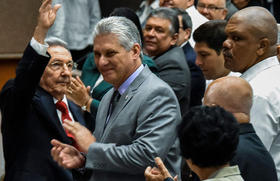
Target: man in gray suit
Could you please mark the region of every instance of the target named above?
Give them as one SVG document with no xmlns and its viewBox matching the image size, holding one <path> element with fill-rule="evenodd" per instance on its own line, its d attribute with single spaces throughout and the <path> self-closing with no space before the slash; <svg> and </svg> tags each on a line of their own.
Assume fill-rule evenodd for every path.
<svg viewBox="0 0 280 181">
<path fill-rule="evenodd" d="M 146 25 L 143 31 L 144 41 L 144 50 L 147 54 L 153 58 L 158 68 L 159 72 L 159 77 L 167 83 L 168 83 L 175 93 L 178 99 L 180 106 L 182 115 L 189 110 L 188 109 L 190 94 L 190 72 L 182 48 L 176 46 L 177 38 L 178 40 L 179 23 L 176 11 L 170 8 L 159 8 L 154 10 L 153 10 L 147 19 Z"/>
<path fill-rule="evenodd" d="M 144 170 L 150 164 L 154 165 L 153 157 L 158 156 L 164 158 L 164 162 L 171 171 L 172 176 L 180 172 L 180 166 L 181 160 L 179 152 L 179 144 L 177 136 L 177 127 L 181 120 L 179 105 L 175 95 L 170 87 L 151 72 L 147 66 L 144 67 L 141 62 L 141 43 L 137 28 L 131 21 L 123 17 L 110 17 L 100 21 L 97 25 L 94 32 L 94 48 L 95 62 L 105 81 L 111 83 L 114 87 L 105 95 L 100 103 L 97 115 L 95 130 L 93 135 L 84 127 L 79 124 L 67 122 L 63 125 L 73 136 L 80 150 L 78 150 L 71 146 L 62 143 L 56 140 L 52 140 L 52 155 L 55 161 L 64 168 L 72 169 L 77 168 L 84 168 L 92 171 L 89 181 L 144 181 Z M 80 151 L 84 153 L 85 157 Z"/>
</svg>

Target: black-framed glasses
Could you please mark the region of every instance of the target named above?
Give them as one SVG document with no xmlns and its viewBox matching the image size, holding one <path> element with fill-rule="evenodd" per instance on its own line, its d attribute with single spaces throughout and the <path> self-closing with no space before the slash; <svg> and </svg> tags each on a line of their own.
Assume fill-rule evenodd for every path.
<svg viewBox="0 0 280 181">
<path fill-rule="evenodd" d="M 64 68 L 65 70 L 65 66 L 69 71 L 73 71 L 72 70 L 74 67 L 74 62 L 72 61 L 68 61 L 70 62 L 65 63 L 61 61 L 56 60 L 52 62 L 48 65 L 52 70 L 56 71 L 60 70 L 58 71 L 62 71 Z"/>
<path fill-rule="evenodd" d="M 208 5 L 198 3 L 197 5 L 197 9 L 201 9 L 201 10 L 203 9 L 207 9 L 209 11 L 213 11 L 217 10 L 226 9 L 223 7 L 219 7 L 212 5 L 206 6 Z"/>
</svg>

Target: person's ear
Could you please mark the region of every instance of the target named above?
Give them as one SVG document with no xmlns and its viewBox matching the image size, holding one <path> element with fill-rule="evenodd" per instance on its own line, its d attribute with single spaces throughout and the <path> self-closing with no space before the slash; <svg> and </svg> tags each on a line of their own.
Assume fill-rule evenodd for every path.
<svg viewBox="0 0 280 181">
<path fill-rule="evenodd" d="M 186 2 L 186 6 L 189 7 L 193 5 L 194 5 L 194 0 L 187 0 Z"/>
<path fill-rule="evenodd" d="M 228 11 L 228 9 L 226 8 L 224 9 L 222 15 L 223 13 L 223 19 L 225 19 L 227 15 Z"/>
<path fill-rule="evenodd" d="M 189 28 L 188 28 L 184 30 L 185 32 L 185 36 L 184 37 L 185 41 L 189 40 L 191 35 L 192 30 Z"/>
<path fill-rule="evenodd" d="M 277 48 L 277 55 L 280 62 L 280 45 L 278 45 Z"/>
<path fill-rule="evenodd" d="M 268 38 L 264 38 L 259 41 L 259 45 L 256 53 L 257 53 L 258 56 L 262 56 L 267 50 L 269 47 L 270 42 L 269 42 Z"/>
<path fill-rule="evenodd" d="M 178 38 L 178 33 L 174 33 L 176 34 L 172 35 L 171 39 L 172 37 L 172 39 L 170 43 L 172 45 L 176 45 Z"/>
<path fill-rule="evenodd" d="M 131 51 L 132 49 L 132 55 L 134 59 L 138 59 L 140 56 L 141 50 L 141 46 L 137 43 L 135 43 L 132 48 Z"/>
</svg>

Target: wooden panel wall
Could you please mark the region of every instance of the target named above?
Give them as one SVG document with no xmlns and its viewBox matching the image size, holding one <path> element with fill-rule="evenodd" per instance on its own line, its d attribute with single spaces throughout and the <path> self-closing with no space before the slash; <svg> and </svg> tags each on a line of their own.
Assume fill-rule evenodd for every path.
<svg viewBox="0 0 280 181">
<path fill-rule="evenodd" d="M 32 36 L 35 25 L 37 21 L 38 7 L 39 9 L 42 0 L 1 0 L 0 5 L 0 43 L 1 41 L 0 48 L 0 89 L 7 80 L 15 76 L 15 69 L 25 47 L 30 40 Z"/>
<path fill-rule="evenodd" d="M 10 78 L 14 78 L 15 77 L 15 73 L 16 67 L 18 63 L 19 59 L 3 59 L 1 60 L 0 61 L 0 90 L 1 90 L 6 81 L 10 79 Z"/>
</svg>

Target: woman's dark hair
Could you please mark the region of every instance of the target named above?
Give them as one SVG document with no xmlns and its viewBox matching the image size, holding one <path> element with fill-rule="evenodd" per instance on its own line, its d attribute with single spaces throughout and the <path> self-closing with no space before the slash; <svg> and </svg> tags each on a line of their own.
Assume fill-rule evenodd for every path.
<svg viewBox="0 0 280 181">
<path fill-rule="evenodd" d="M 179 135 L 180 144 L 182 155 L 185 159 L 189 159 L 196 165 L 202 168 L 209 167 L 221 166 L 229 162 L 233 157 L 236 151 L 239 139 L 239 127 L 238 123 L 234 117 L 231 113 L 226 111 L 222 108 L 218 106 L 209 107 L 207 106 L 197 106 L 192 108 L 184 117 L 181 126 L 180 124 Z"/>
</svg>

